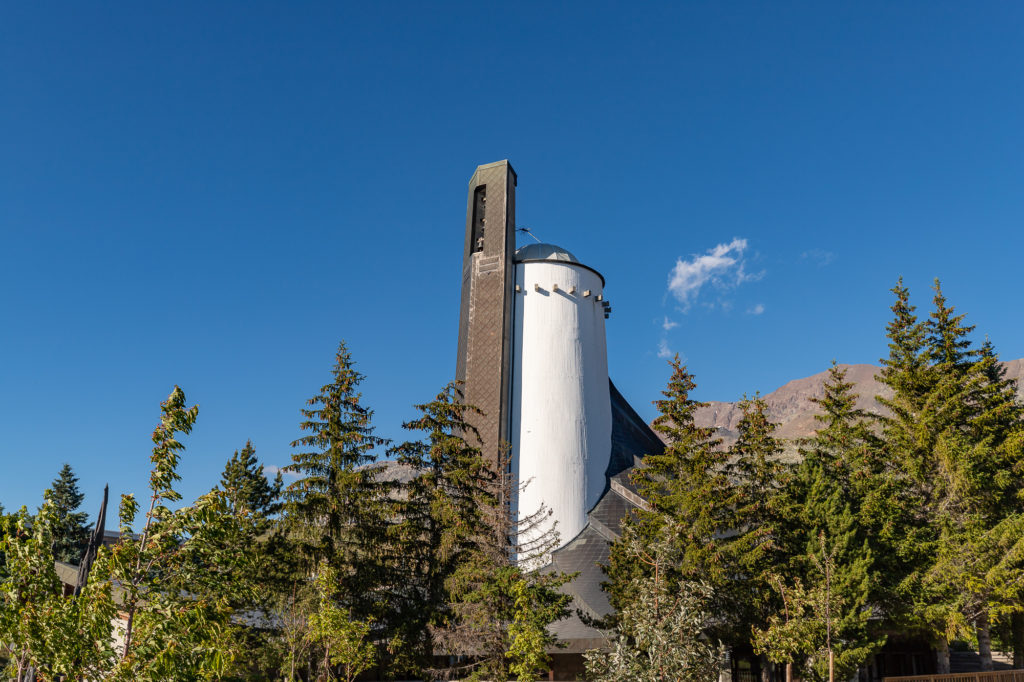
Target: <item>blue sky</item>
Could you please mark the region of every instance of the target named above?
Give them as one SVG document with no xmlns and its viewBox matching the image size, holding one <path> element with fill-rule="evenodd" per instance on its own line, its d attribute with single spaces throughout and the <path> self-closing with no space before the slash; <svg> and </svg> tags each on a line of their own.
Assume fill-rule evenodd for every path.
<svg viewBox="0 0 1024 682">
<path fill-rule="evenodd" d="M 874 362 L 884 354 L 890 287 L 902 273 L 920 305 L 928 305 L 932 277 L 940 276 L 949 297 L 1008 359 L 1024 356 L 1019 273 L 1024 247 L 1024 8 L 1018 3 L 668 3 L 638 8 L 627 3 L 35 3 L 6 3 L 0 20 L 0 503 L 35 506 L 64 460 L 74 465 L 92 514 L 105 481 L 114 492 L 144 492 L 158 404 L 177 382 L 201 412 L 181 468 L 186 499 L 210 489 L 230 454 L 250 438 L 266 464 L 287 464 L 304 401 L 326 382 L 337 342 L 350 342 L 380 434 L 397 439 L 414 403 L 429 400 L 454 372 L 466 184 L 476 165 L 508 157 L 519 173 L 518 221 L 605 274 L 614 311 L 607 328 L 612 379 L 646 418 L 668 375 L 662 351 L 680 352 L 696 375 L 701 399 L 730 400 L 820 371 L 831 362 Z"/>
</svg>

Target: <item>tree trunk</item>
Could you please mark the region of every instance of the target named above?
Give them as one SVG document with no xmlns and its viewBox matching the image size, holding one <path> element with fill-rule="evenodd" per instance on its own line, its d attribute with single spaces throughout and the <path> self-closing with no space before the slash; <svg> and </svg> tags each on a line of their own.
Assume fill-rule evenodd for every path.
<svg viewBox="0 0 1024 682">
<path fill-rule="evenodd" d="M 786 678 L 786 682 L 792 682 L 792 670 L 793 664 L 789 661 L 786 665 L 785 672 Z"/>
<path fill-rule="evenodd" d="M 1018 669 L 1024 668 L 1024 612 L 1017 612 L 1012 615 L 1011 625 L 1012 631 L 1013 661 L 1013 668 Z"/>
<path fill-rule="evenodd" d="M 976 629 L 978 644 L 978 651 L 981 661 L 981 671 L 993 671 L 993 666 L 991 644 L 989 616 L 987 610 L 983 610 L 981 614 L 976 621 Z"/>
<path fill-rule="evenodd" d="M 950 673 L 950 658 L 948 642 L 945 637 L 941 637 L 936 643 L 936 652 L 937 674 L 944 675 Z"/>
</svg>

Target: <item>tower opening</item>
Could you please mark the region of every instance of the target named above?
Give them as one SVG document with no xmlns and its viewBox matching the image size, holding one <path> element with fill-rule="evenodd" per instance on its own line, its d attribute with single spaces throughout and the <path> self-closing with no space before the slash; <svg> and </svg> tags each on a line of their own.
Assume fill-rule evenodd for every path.
<svg viewBox="0 0 1024 682">
<path fill-rule="evenodd" d="M 482 252 L 484 249 L 484 234 L 486 218 L 486 185 L 479 185 L 474 192 L 472 223 L 472 252 Z"/>
</svg>

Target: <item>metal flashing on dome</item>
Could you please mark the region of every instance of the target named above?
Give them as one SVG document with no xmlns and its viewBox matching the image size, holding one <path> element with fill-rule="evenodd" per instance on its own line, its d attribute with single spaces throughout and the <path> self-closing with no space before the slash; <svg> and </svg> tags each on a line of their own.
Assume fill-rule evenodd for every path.
<svg viewBox="0 0 1024 682">
<path fill-rule="evenodd" d="M 518 248 L 515 252 L 515 260 L 520 262 L 530 260 L 551 260 L 576 263 L 580 261 L 570 252 L 562 248 L 552 244 L 546 243 L 537 243 L 528 245 Z"/>
<path fill-rule="evenodd" d="M 552 261 L 565 263 L 580 267 L 595 273 L 600 278 L 602 285 L 606 284 L 603 275 L 592 267 L 582 264 L 570 251 L 549 243 L 537 243 L 523 246 L 517 249 L 514 254 L 514 262 L 519 263 Z"/>
</svg>

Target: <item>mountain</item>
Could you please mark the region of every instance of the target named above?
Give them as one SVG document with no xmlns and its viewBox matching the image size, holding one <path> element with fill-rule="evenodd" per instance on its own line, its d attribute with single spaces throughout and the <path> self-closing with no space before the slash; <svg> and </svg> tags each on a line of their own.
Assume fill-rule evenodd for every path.
<svg viewBox="0 0 1024 682">
<path fill-rule="evenodd" d="M 810 399 L 824 397 L 823 387 L 828 375 L 827 370 L 811 376 L 791 381 L 774 391 L 764 396 L 770 419 L 780 425 L 776 435 L 788 440 L 811 436 L 816 428 L 815 414 L 818 408 Z M 839 365 L 847 371 L 847 379 L 853 383 L 858 397 L 857 406 L 866 411 L 877 414 L 884 414 L 884 408 L 874 400 L 876 395 L 891 397 L 891 390 L 876 381 L 875 376 L 881 370 L 878 366 L 867 364 Z M 737 424 L 743 415 L 736 402 L 710 401 L 707 406 L 697 410 L 695 417 L 696 425 L 715 427 L 727 447 L 735 441 Z M 1007 377 L 1017 381 L 1018 393 L 1024 401 L 1024 358 L 1001 363 L 1007 369 Z"/>
</svg>

